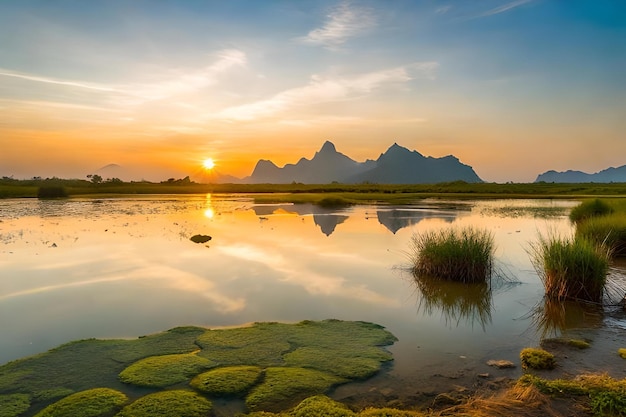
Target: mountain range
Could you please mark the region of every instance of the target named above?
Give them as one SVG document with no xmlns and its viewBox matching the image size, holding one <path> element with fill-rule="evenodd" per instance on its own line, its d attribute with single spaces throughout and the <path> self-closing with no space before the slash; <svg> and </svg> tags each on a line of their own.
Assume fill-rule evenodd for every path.
<svg viewBox="0 0 626 417">
<path fill-rule="evenodd" d="M 321 148 L 310 160 L 303 157 L 295 164 L 288 164 L 281 168 L 269 160 L 259 160 L 250 176 L 242 179 L 242 183 L 294 183 L 325 184 L 334 182 L 345 183 L 361 183 L 368 182 L 373 183 L 396 184 L 434 183 L 462 180 L 469 183 L 483 182 L 471 167 L 461 163 L 457 158 L 451 155 L 440 158 L 426 157 L 415 151 L 411 151 L 395 143 L 391 146 L 375 160 L 367 160 L 363 162 L 358 162 L 337 151 L 334 144 L 327 140 Z"/>
<path fill-rule="evenodd" d="M 626 164 L 617 168 L 611 167 L 596 173 L 591 174 L 580 171 L 569 170 L 563 172 L 559 172 L 552 170 L 546 172 L 539 175 L 535 181 L 536 182 L 572 183 L 587 183 L 592 182 L 597 183 L 626 182 Z"/>
</svg>

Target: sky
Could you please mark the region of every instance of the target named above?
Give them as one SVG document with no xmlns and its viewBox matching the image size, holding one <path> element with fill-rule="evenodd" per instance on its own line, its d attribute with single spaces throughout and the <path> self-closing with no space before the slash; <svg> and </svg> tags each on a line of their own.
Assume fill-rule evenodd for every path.
<svg viewBox="0 0 626 417">
<path fill-rule="evenodd" d="M 108 164 L 118 164 L 135 178 L 156 181 L 199 174 L 204 158 L 214 158 L 217 172 L 242 177 L 250 175 L 258 159 L 269 159 L 280 166 L 313 156 L 327 139 L 334 143 L 338 151 L 358 161 L 376 158 L 394 143 L 435 158 L 453 154 L 488 182 L 531 182 L 546 170 L 594 172 L 626 164 L 626 2 L 621 0 L 185 0 L 0 0 L 0 176 L 83 178 Z"/>
</svg>

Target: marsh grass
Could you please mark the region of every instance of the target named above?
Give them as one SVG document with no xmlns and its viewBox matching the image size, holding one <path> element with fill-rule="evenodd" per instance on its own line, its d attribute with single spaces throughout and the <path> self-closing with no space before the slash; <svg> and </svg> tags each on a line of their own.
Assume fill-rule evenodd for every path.
<svg viewBox="0 0 626 417">
<path fill-rule="evenodd" d="M 604 245 L 610 249 L 612 255 L 619 256 L 626 256 L 626 212 L 614 213 L 599 217 L 593 217 L 577 224 L 576 229 L 576 237 L 594 242 L 599 245 Z"/>
<path fill-rule="evenodd" d="M 608 215 L 614 212 L 613 208 L 608 202 L 597 198 L 592 200 L 585 200 L 577 206 L 572 209 L 569 215 L 570 221 L 573 223 L 578 224 L 589 219 Z"/>
<path fill-rule="evenodd" d="M 529 252 L 536 270 L 544 285 L 546 297 L 559 300 L 584 300 L 598 303 L 602 301 L 608 272 L 609 271 L 610 251 L 607 247 L 588 240 L 563 237 L 554 234 L 546 237 L 540 235 L 537 242 L 531 244 Z"/>
<path fill-rule="evenodd" d="M 415 274 L 466 283 L 473 283 L 484 282 L 491 278 L 493 265 L 494 241 L 493 235 L 488 231 L 467 227 L 462 229 L 452 228 L 444 229 L 437 231 L 429 231 L 413 234 L 411 241 L 411 258 Z"/>
<path fill-rule="evenodd" d="M 572 380 L 565 380 L 561 379 L 551 380 L 547 380 L 531 375 L 525 375 L 518 381 L 518 385 L 535 386 L 543 393 L 558 396 L 577 396 L 585 399 L 594 416 L 626 416 L 626 379 L 620 380 L 613 379 L 607 375 L 588 374 L 586 375 L 580 375 Z"/>
</svg>

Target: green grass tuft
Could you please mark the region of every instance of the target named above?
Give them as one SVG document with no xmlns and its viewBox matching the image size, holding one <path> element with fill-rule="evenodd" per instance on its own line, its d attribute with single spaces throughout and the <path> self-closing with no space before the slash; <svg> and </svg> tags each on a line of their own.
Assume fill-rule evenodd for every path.
<svg viewBox="0 0 626 417">
<path fill-rule="evenodd" d="M 530 254 L 536 270 L 544 285 L 546 296 L 550 298 L 561 300 L 569 299 L 596 302 L 601 302 L 605 287 L 607 275 L 609 268 L 610 252 L 606 247 L 584 239 L 575 239 L 556 236 L 544 237 L 539 235 L 539 240 L 531 246 Z"/>
<path fill-rule="evenodd" d="M 597 244 L 607 246 L 613 256 L 622 256 L 626 255 L 626 212 L 620 212 L 604 216 L 591 218 L 577 225 L 576 230 L 576 237 L 588 240 Z"/>
<path fill-rule="evenodd" d="M 468 228 L 458 229 L 453 228 L 441 230 L 437 232 L 429 231 L 412 235 L 412 260 L 415 274 L 468 283 L 484 282 L 491 277 L 493 264 L 494 240 L 493 236 L 490 232 L 469 227 Z"/>
<path fill-rule="evenodd" d="M 526 348 L 521 351 L 520 356 L 522 367 L 525 369 L 544 370 L 548 370 L 552 369 L 556 366 L 556 362 L 554 356 L 550 353 L 542 349 L 532 348 Z"/>
<path fill-rule="evenodd" d="M 109 415 L 128 401 L 127 396 L 121 392 L 108 388 L 96 388 L 72 394 L 50 405 L 34 416 L 37 417 L 64 417 L 68 416 L 77 417 L 92 417 L 105 416 Z"/>
<path fill-rule="evenodd" d="M 215 396 L 230 396 L 240 394 L 246 392 L 259 381 L 262 376 L 263 372 L 262 368 L 255 366 L 233 366 L 210 370 L 194 377 L 190 382 L 190 386 L 202 392 Z"/>
<path fill-rule="evenodd" d="M 608 202 L 597 198 L 596 199 L 584 201 L 572 209 L 569 216 L 572 223 L 578 224 L 589 219 L 607 215 L 613 213 L 614 210 Z"/>
<path fill-rule="evenodd" d="M 592 412 L 595 416 L 626 416 L 626 379 L 616 380 L 606 375 L 580 375 L 572 380 L 565 380 L 561 379 L 551 380 L 547 380 L 530 375 L 524 375 L 517 383 L 523 386 L 533 385 L 539 389 L 542 393 L 559 396 L 576 396 L 587 397 L 589 400 L 589 406 Z"/>
<path fill-rule="evenodd" d="M 185 390 L 172 390 L 154 393 L 147 395 L 137 400 L 131 404 L 123 408 L 115 417 L 170 417 L 174 416 L 181 417 L 204 417 L 209 416 L 213 406 L 210 401 L 194 392 Z"/>
<path fill-rule="evenodd" d="M 197 356 L 196 354 L 175 354 L 171 355 L 154 356 L 142 359 L 134 363 L 122 371 L 119 375 L 120 380 L 125 383 L 149 387 L 164 387 L 176 384 L 185 381 L 191 377 L 205 370 L 215 366 L 215 362 L 205 358 Z"/>
</svg>

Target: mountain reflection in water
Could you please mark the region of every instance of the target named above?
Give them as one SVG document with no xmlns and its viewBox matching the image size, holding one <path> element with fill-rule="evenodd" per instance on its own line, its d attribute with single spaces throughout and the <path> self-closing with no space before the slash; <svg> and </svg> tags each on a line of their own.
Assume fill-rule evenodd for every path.
<svg viewBox="0 0 626 417">
<path fill-rule="evenodd" d="M 392 207 L 385 207 L 376 209 L 377 221 L 395 235 L 399 230 L 418 224 L 421 221 L 427 219 L 439 219 L 451 224 L 457 217 L 462 205 L 448 208 L 414 206 Z M 326 236 L 330 236 L 335 230 L 338 225 L 346 221 L 350 216 L 351 212 L 346 209 L 337 209 L 322 207 L 312 204 L 266 204 L 253 206 L 254 213 L 262 219 L 266 219 L 269 215 L 292 214 L 303 216 L 312 216 L 315 223 Z M 368 219 L 374 216 L 367 216 Z"/>
</svg>

